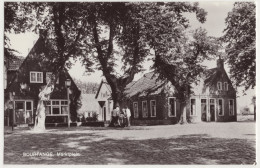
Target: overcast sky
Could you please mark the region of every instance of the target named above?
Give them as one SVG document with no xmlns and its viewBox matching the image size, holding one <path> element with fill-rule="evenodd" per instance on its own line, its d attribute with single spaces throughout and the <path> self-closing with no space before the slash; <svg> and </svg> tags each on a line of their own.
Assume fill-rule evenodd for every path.
<svg viewBox="0 0 260 168">
<path fill-rule="evenodd" d="M 233 7 L 234 1 L 225 1 L 211 2 L 199 1 L 200 7 L 204 8 L 208 13 L 207 17 L 207 21 L 203 24 L 199 23 L 196 18 L 194 13 L 185 15 L 189 18 L 191 26 L 191 30 L 199 27 L 203 27 L 208 31 L 208 35 L 218 37 L 222 36 L 225 25 L 225 19 L 229 11 L 231 11 Z M 16 35 L 10 35 L 11 43 L 13 48 L 19 51 L 21 56 L 26 56 L 29 50 L 37 39 L 38 35 L 31 33 Z M 98 82 L 98 84 L 101 80 L 102 74 L 101 72 L 96 72 L 90 75 L 84 75 L 84 69 L 79 62 L 76 62 L 74 66 L 69 71 L 72 76 L 85 81 Z M 255 93 L 254 89 L 247 92 L 248 96 L 242 96 L 242 91 L 241 93 L 242 88 L 239 88 L 239 95 L 238 102 L 239 106 L 251 104 L 251 98 Z M 216 61 L 211 61 L 206 63 L 208 68 L 212 68 L 216 67 Z M 147 68 L 147 73 L 149 70 L 150 65 L 151 67 L 151 62 L 147 62 L 144 67 Z M 135 80 L 141 77 L 144 73 L 139 73 L 141 74 L 136 75 Z M 228 65 L 225 65 L 227 72 L 229 71 Z"/>
</svg>

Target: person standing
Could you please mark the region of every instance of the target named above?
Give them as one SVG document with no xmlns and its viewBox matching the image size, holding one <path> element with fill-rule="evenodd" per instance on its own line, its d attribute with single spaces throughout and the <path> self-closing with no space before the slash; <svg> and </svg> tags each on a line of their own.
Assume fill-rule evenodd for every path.
<svg viewBox="0 0 260 168">
<path fill-rule="evenodd" d="M 119 123 L 119 119 L 120 111 L 119 106 L 117 106 L 115 110 L 116 115 L 115 120 L 115 126 L 121 126 L 120 121 Z"/>
<path fill-rule="evenodd" d="M 111 127 L 115 127 L 117 125 L 115 125 L 117 122 L 117 110 L 115 107 L 112 111 L 111 118 L 111 122 L 109 126 Z"/>
<path fill-rule="evenodd" d="M 131 112 L 129 108 L 128 107 L 127 105 L 126 110 L 126 119 L 127 121 L 126 126 L 130 126 L 130 122 Z"/>
<path fill-rule="evenodd" d="M 123 108 L 119 116 L 119 121 L 121 122 L 119 122 L 122 127 L 126 126 L 125 125 L 124 119 L 125 115 L 125 108 Z"/>
</svg>

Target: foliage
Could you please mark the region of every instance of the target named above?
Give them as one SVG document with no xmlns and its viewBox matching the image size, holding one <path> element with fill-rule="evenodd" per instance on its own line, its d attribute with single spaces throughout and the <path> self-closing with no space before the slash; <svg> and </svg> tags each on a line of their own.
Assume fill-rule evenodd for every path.
<svg viewBox="0 0 260 168">
<path fill-rule="evenodd" d="M 93 122 L 98 121 L 98 113 L 94 112 L 93 112 L 91 117 L 87 117 L 86 120 L 88 122 L 95 121 Z"/>
<path fill-rule="evenodd" d="M 247 106 L 244 107 L 240 109 L 240 113 L 243 115 L 249 115 L 250 113 L 250 108 Z"/>
<path fill-rule="evenodd" d="M 212 50 L 211 45 L 212 41 L 207 39 L 200 38 L 200 34 L 205 34 L 202 29 L 195 33 L 193 38 L 196 43 L 189 42 L 185 35 L 185 29 L 189 26 L 189 22 L 182 14 L 185 12 L 191 12 L 196 13 L 197 19 L 201 22 L 205 22 L 205 18 L 206 12 L 198 6 L 198 3 L 176 2 L 148 2 L 150 3 L 138 2 L 129 3 L 123 2 L 115 2 L 111 3 L 105 2 L 88 3 L 84 2 L 62 2 L 22 2 L 19 11 L 25 20 L 21 28 L 37 30 L 41 27 L 46 29 L 48 40 L 45 44 L 49 50 L 45 51 L 49 57 L 47 60 L 58 70 L 65 66 L 70 67 L 69 58 L 81 57 L 81 61 L 89 71 L 93 70 L 93 62 L 97 62 L 95 68 L 102 70 L 103 74 L 110 86 L 112 91 L 112 96 L 115 106 L 122 100 L 125 87 L 129 83 L 134 79 L 135 74 L 143 70 L 143 64 L 148 55 L 155 55 L 155 62 L 154 69 L 168 79 L 173 78 L 172 82 L 177 82 L 179 91 L 185 91 L 186 83 L 191 83 L 187 79 L 195 77 L 202 69 L 197 63 L 201 60 Z M 117 63 L 119 60 L 123 65 L 120 70 Z M 197 49 L 197 44 L 201 45 Z M 209 50 L 204 53 L 204 49 Z M 166 75 L 168 71 L 170 75 Z"/>
<path fill-rule="evenodd" d="M 255 86 L 255 74 L 256 64 L 255 60 L 256 56 L 256 41 L 255 43 L 256 37 L 256 11 L 254 2 L 236 2 L 233 7 L 232 11 L 228 13 L 226 20 L 225 18 L 226 27 L 224 31 L 223 41 L 227 43 L 226 50 L 227 56 L 227 60 L 230 66 L 231 79 L 234 81 L 237 86 L 245 86 L 245 89 L 254 88 Z"/>
<path fill-rule="evenodd" d="M 73 80 L 78 87 L 80 91 L 81 89 L 81 94 L 96 94 L 96 93 L 98 89 L 99 84 L 97 83 L 91 82 L 81 81 L 83 80 L 73 78 Z"/>
<path fill-rule="evenodd" d="M 182 16 L 182 12 L 195 12 L 198 18 L 201 22 L 205 22 L 205 11 L 198 7 L 198 4 L 173 2 L 171 3 L 100 3 L 94 7 L 93 11 L 97 13 L 90 16 L 92 27 L 94 43 L 97 54 L 97 59 L 99 62 L 104 75 L 112 90 L 112 96 L 115 106 L 122 98 L 122 93 L 124 90 L 125 86 L 133 80 L 135 74 L 142 71 L 142 64 L 147 56 L 151 54 L 151 50 L 155 50 L 155 52 L 164 55 L 165 53 L 163 49 L 169 49 L 174 50 L 176 49 L 175 44 L 180 43 L 181 44 L 186 41 L 182 41 L 183 36 L 183 32 L 188 26 L 188 20 Z M 122 68 L 123 75 L 118 77 L 114 68 L 116 66 L 115 61 L 117 51 L 121 52 L 121 60 L 124 65 Z M 99 32 L 104 32 L 103 28 L 110 30 L 108 39 L 98 38 L 101 36 Z M 115 43 L 119 49 L 118 51 L 114 46 Z"/>
<path fill-rule="evenodd" d="M 11 31 L 18 32 L 19 30 L 19 26 L 21 22 L 21 20 L 16 16 L 16 12 L 18 9 L 19 8 L 18 3 L 5 2 L 4 9 L 4 56 L 6 60 L 10 59 L 9 60 L 14 58 L 15 54 L 17 51 L 11 48 L 10 43 L 10 41 L 8 37 L 7 38 L 7 33 L 10 33 Z"/>
<path fill-rule="evenodd" d="M 155 53 L 156 57 L 155 60 L 154 69 L 159 73 L 161 78 L 165 78 L 169 80 L 176 89 L 178 98 L 183 104 L 191 94 L 191 84 L 197 82 L 202 72 L 204 71 L 205 67 L 200 64 L 205 60 L 213 58 L 217 55 L 222 55 L 219 51 L 221 47 L 220 42 L 216 38 L 212 37 L 208 37 L 205 29 L 199 28 L 192 32 L 192 39 L 187 38 L 183 34 L 183 40 L 180 44 L 174 42 L 170 45 L 175 46 L 175 50 L 172 50 L 173 47 L 169 50 L 163 46 L 159 48 L 156 48 Z"/>
<path fill-rule="evenodd" d="M 45 30 L 40 34 L 45 37 L 45 42 L 46 50 L 44 51 L 43 60 L 52 64 L 54 74 L 58 72 L 65 67 L 71 68 L 69 67 L 72 65 L 68 58 L 75 58 L 79 56 L 84 56 L 85 49 L 81 48 L 79 43 L 83 30 L 85 27 L 86 21 L 82 22 L 81 16 L 77 15 L 78 14 L 73 11 L 77 11 L 78 7 L 77 3 L 69 3 L 37 2 L 20 2 L 16 3 L 10 2 L 12 4 L 17 4 L 18 8 L 15 13 L 16 19 L 22 21 L 18 23 L 16 22 L 13 24 L 20 28 L 17 31 L 18 32 L 32 31 L 40 33 L 41 29 Z M 91 66 L 90 62 L 85 63 L 85 65 Z M 8 3 L 5 3 L 5 6 L 8 6 Z M 10 28 L 14 29 L 13 27 Z"/>
</svg>

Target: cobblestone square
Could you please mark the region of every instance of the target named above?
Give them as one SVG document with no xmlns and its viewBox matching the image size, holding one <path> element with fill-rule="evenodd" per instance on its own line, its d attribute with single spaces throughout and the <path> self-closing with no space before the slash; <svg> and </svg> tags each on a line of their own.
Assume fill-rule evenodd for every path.
<svg viewBox="0 0 260 168">
<path fill-rule="evenodd" d="M 5 164 L 82 164 L 86 165 L 99 164 L 103 165 L 106 164 L 250 164 L 254 164 L 255 160 L 255 122 L 233 122 L 231 123 L 207 123 L 178 125 L 148 126 L 133 126 L 129 128 L 98 128 L 84 127 L 58 128 L 50 128 L 42 133 L 34 133 L 30 130 L 23 129 L 5 132 L 4 161 Z M 45 156 L 51 153 L 53 156 Z"/>
</svg>

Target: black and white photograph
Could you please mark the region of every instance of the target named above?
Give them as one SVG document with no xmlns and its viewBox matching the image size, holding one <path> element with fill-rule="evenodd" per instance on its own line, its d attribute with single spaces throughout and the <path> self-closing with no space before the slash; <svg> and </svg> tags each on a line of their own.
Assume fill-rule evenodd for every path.
<svg viewBox="0 0 260 168">
<path fill-rule="evenodd" d="M 196 165 L 244 165 L 256 167 L 259 161 L 256 156 L 257 150 L 257 134 L 256 81 L 256 17 L 256 1 L 229 1 L 4 1 L 1 5 L 2 51 L 1 68 L 2 78 L 1 87 L 3 91 L 1 102 L 2 120 L 2 166 L 51 165 L 93 165 L 170 165 L 174 166 L 183 165 L 191 166 Z"/>
</svg>

